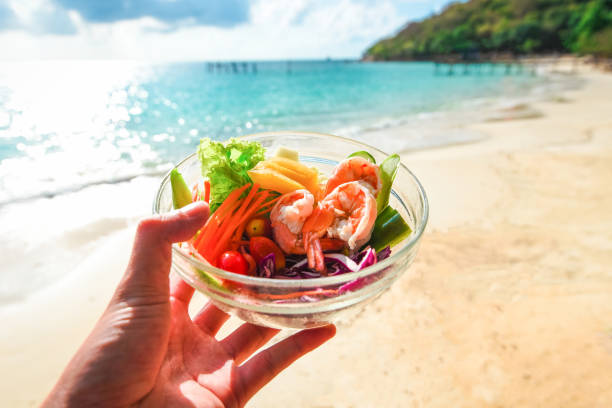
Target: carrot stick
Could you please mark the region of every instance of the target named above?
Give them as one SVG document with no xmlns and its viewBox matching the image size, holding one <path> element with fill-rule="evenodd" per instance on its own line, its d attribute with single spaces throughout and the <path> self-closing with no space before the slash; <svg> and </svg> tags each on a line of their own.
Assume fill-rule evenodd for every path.
<svg viewBox="0 0 612 408">
<path fill-rule="evenodd" d="M 233 202 L 235 203 L 230 203 L 222 210 L 226 211 L 216 211 L 205 225 L 200 243 L 197 248 L 199 252 L 203 255 L 209 252 L 211 243 L 214 243 L 217 233 L 222 227 L 226 218 L 220 218 L 220 212 L 225 212 L 229 213 L 233 212 L 235 208 L 239 205 L 239 202 Z"/>
<path fill-rule="evenodd" d="M 253 198 L 257 193 L 258 185 L 253 185 L 248 195 L 240 204 L 240 205 L 232 215 L 224 224 L 223 233 L 217 242 L 210 256 L 214 259 L 222 252 L 223 248 L 227 246 L 229 239 L 239 223 L 243 213 L 245 212 Z"/>
<path fill-rule="evenodd" d="M 207 179 L 204 183 L 204 202 L 205 200 L 208 204 L 210 201 L 210 196 L 211 188 L 210 183 Z"/>
<path fill-rule="evenodd" d="M 227 208 L 233 208 L 232 206 L 235 202 L 240 201 L 239 198 L 242 194 L 251 184 L 247 184 L 231 192 L 221 205 L 215 212 L 215 214 L 219 211 L 219 216 L 222 220 L 228 213 Z"/>
<path fill-rule="evenodd" d="M 270 211 L 274 205 L 279 199 L 282 196 L 279 196 L 262 204 L 262 206 L 256 211 L 256 215 L 262 215 Z"/>
<path fill-rule="evenodd" d="M 216 230 L 215 226 L 218 228 L 224 220 L 227 214 L 231 213 L 236 207 L 240 202 L 239 198 L 242 193 L 250 185 L 247 184 L 231 192 L 226 199 L 210 218 L 204 226 L 202 231 L 204 235 L 208 237 L 210 234 L 210 230 L 212 229 Z"/>
<path fill-rule="evenodd" d="M 207 255 L 211 250 L 210 246 L 215 243 L 215 237 L 217 232 L 222 226 L 228 217 L 221 218 L 221 213 L 232 213 L 236 207 L 240 204 L 240 201 L 232 201 L 226 200 L 217 210 L 206 223 L 202 230 L 202 237 L 196 248 L 201 255 L 208 259 Z"/>
<path fill-rule="evenodd" d="M 203 229 L 199 229 L 201 230 L 198 230 L 192 239 L 192 246 L 196 249 L 198 245 L 201 240 L 203 235 L 202 233 Z"/>
<path fill-rule="evenodd" d="M 235 235 L 238 239 L 241 237 L 248 221 L 256 210 L 258 206 L 267 196 L 267 194 L 263 194 L 257 198 L 253 205 L 241 218 L 237 224 L 237 227 Z"/>
</svg>

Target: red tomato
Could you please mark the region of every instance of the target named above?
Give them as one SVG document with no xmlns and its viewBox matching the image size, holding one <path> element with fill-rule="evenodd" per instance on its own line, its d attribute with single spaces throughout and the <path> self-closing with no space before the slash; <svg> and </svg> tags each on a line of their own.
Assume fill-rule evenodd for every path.
<svg viewBox="0 0 612 408">
<path fill-rule="evenodd" d="M 244 258 L 239 252 L 234 250 L 230 250 L 223 253 L 219 258 L 218 265 L 221 269 L 243 275 L 247 274 L 249 267 L 248 263 Z"/>
<path fill-rule="evenodd" d="M 249 250 L 251 254 L 258 263 L 266 256 L 271 253 L 275 253 L 275 266 L 277 270 L 283 268 L 285 265 L 285 258 L 284 254 L 280 248 L 270 239 L 263 236 L 257 236 L 251 238 L 249 242 Z"/>
</svg>

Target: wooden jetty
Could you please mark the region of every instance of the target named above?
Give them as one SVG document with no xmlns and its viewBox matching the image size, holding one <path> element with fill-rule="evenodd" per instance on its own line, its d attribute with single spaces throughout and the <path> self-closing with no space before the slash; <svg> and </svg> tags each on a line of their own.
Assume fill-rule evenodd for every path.
<svg viewBox="0 0 612 408">
<path fill-rule="evenodd" d="M 245 74 L 250 73 L 254 74 L 258 72 L 258 67 L 256 62 L 250 62 L 227 61 L 223 62 L 207 62 L 207 71 L 211 73 L 222 73 Z"/>
</svg>

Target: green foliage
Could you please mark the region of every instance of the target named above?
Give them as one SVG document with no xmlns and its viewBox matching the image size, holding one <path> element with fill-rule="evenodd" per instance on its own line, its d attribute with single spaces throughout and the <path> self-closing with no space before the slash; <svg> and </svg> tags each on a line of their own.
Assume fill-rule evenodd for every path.
<svg viewBox="0 0 612 408">
<path fill-rule="evenodd" d="M 378 60 L 401 59 L 425 59 L 437 56 L 451 54 L 469 56 L 478 53 L 506 53 L 521 54 L 539 52 L 573 52 L 581 54 L 586 53 L 612 57 L 612 0 L 471 0 L 466 2 L 449 4 L 443 11 L 420 22 L 409 23 L 395 36 L 378 42 L 366 51 L 366 55 Z"/>
</svg>

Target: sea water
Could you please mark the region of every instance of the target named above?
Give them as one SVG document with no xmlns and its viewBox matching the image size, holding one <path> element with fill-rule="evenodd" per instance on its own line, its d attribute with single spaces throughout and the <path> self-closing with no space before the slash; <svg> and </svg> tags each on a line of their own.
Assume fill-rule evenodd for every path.
<svg viewBox="0 0 612 408">
<path fill-rule="evenodd" d="M 0 203 L 58 194 L 92 184 L 126 180 L 136 175 L 160 172 L 195 150 L 202 136 L 220 140 L 256 132 L 293 129 L 324 132 L 360 138 L 364 130 L 380 128 L 398 123 L 411 123 L 418 129 L 439 123 L 451 112 L 469 116 L 489 105 L 491 100 L 524 96 L 533 91 L 543 80 L 525 70 L 522 74 L 506 75 L 503 67 L 477 69 L 473 67 L 467 76 L 460 67 L 453 76 L 445 75 L 446 67 L 437 73 L 431 63 L 363 63 L 352 61 L 310 61 L 208 64 L 204 62 L 153 64 L 119 61 L 51 61 L 26 63 L 5 63 L 0 66 Z M 422 147 L 453 142 L 434 132 L 419 142 Z M 390 150 L 397 146 L 397 142 L 383 139 L 365 141 L 380 148 Z M 406 146 L 411 146 L 408 139 L 419 135 L 406 135 Z"/>
</svg>

